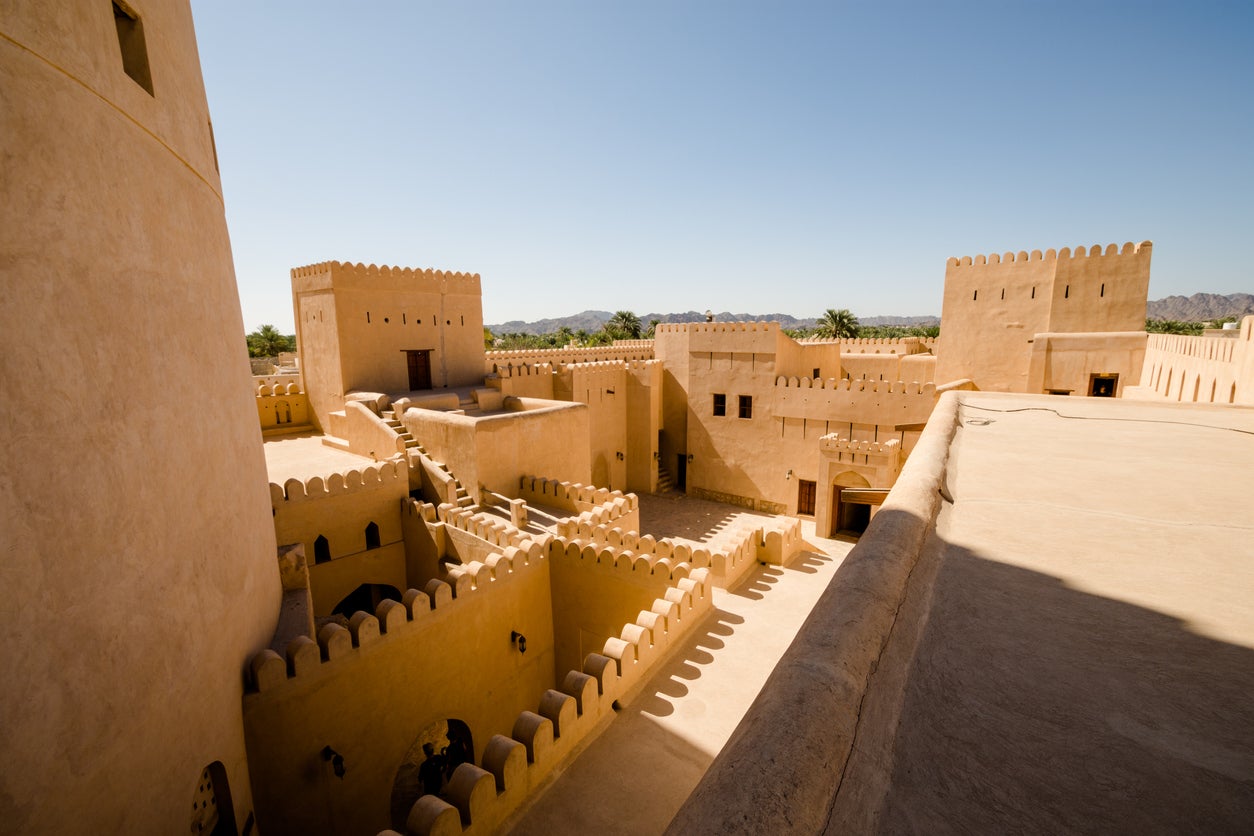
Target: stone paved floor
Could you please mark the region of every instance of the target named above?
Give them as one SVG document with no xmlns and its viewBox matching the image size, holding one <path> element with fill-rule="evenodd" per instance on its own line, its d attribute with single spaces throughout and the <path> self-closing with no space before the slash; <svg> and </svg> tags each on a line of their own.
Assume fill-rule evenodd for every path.
<svg viewBox="0 0 1254 836">
<path fill-rule="evenodd" d="M 812 523 L 805 522 L 802 529 L 810 548 L 787 567 L 759 566 L 734 591 L 715 590 L 713 611 L 610 726 L 555 777 L 526 810 L 513 821 L 511 832 L 519 836 L 595 833 L 599 835 L 661 833 L 729 737 L 854 542 L 815 538 Z M 705 539 L 746 516 L 774 518 L 721 504 L 672 495 L 641 497 L 642 529 L 657 536 Z"/>
</svg>

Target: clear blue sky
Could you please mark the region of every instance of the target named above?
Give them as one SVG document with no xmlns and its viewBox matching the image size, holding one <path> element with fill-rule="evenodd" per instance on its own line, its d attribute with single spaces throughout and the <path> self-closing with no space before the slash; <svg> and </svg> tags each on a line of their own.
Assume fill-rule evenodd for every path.
<svg viewBox="0 0 1254 836">
<path fill-rule="evenodd" d="M 947 256 L 1154 240 L 1151 295 L 1254 291 L 1254 3 L 818 2 L 360 2 L 192 0 L 246 324 L 292 328 L 289 268 L 328 259 L 476 272 L 483 276 L 485 321 L 530 320 L 589 309 L 651 311 L 706 310 L 815 316 L 827 307 L 848 307 L 860 316 L 938 314 Z"/>
</svg>

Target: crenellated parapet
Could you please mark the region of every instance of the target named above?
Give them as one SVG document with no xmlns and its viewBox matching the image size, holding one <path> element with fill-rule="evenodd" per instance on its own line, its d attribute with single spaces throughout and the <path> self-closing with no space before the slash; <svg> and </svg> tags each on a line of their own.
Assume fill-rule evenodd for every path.
<svg viewBox="0 0 1254 836">
<path fill-rule="evenodd" d="M 383 265 L 329 261 L 293 268 L 291 274 L 294 290 L 301 291 L 334 285 L 340 288 L 351 288 L 355 286 L 363 288 L 393 287 L 437 293 L 481 294 L 480 274 L 429 269 L 400 268 Z"/>
<path fill-rule="evenodd" d="M 770 333 L 779 331 L 779 325 L 775 322 L 707 322 L 658 324 L 655 328 L 655 334 L 705 334 Z"/>
<path fill-rule="evenodd" d="M 589 519 L 596 519 L 598 524 L 607 523 L 639 509 L 639 501 L 636 494 L 553 479 L 526 475 L 520 478 L 520 497 L 533 503 L 590 515 Z"/>
<path fill-rule="evenodd" d="M 502 378 L 514 378 L 552 375 L 555 367 L 550 363 L 537 363 L 533 364 L 523 363 L 518 365 L 508 364 L 504 366 L 497 366 L 495 373 Z"/>
<path fill-rule="evenodd" d="M 697 570 L 672 586 L 615 635 L 607 639 L 601 652 L 586 655 L 581 670 L 569 670 L 556 688 L 543 692 L 534 711 L 526 710 L 517 716 L 509 735 L 493 735 L 484 748 L 480 765 L 465 763 L 457 767 L 441 796 L 423 795 L 413 805 L 406 820 L 404 836 L 494 832 L 558 766 L 566 762 L 628 695 L 635 693 L 684 638 L 688 637 L 712 608 L 712 591 L 706 570 Z M 402 836 L 396 830 L 384 830 L 378 836 Z"/>
<path fill-rule="evenodd" d="M 1137 399 L 1163 399 L 1176 402 L 1254 404 L 1254 316 L 1245 316 L 1238 332 L 1231 336 L 1193 336 L 1162 334 L 1149 334 L 1139 385 L 1124 390 L 1123 397 Z"/>
<path fill-rule="evenodd" d="M 855 456 L 899 457 L 901 452 L 901 442 L 897 439 L 891 439 L 883 442 L 871 441 L 859 441 L 841 437 L 837 434 L 831 434 L 820 437 L 819 442 L 821 452 L 839 457 L 846 455 Z"/>
<path fill-rule="evenodd" d="M 884 354 L 909 355 L 925 353 L 934 349 L 937 343 L 937 338 L 929 337 L 904 337 L 902 338 L 864 338 L 839 340 L 842 354 Z"/>
<path fill-rule="evenodd" d="M 1000 255 L 996 253 L 975 256 L 951 257 L 947 260 L 947 267 L 978 266 L 982 265 L 1051 261 L 1073 259 L 1096 258 L 1107 256 L 1142 254 L 1148 255 L 1153 243 L 1149 241 L 1144 241 L 1138 244 L 1126 241 L 1122 248 L 1113 243 L 1106 245 L 1094 245 L 1086 250 L 1085 246 L 1079 246 L 1073 249 L 1065 247 L 1058 251 L 1050 249 L 1043 252 L 1039 250 L 1011 252 Z"/>
<path fill-rule="evenodd" d="M 846 392 L 867 392 L 881 394 L 920 395 L 931 397 L 935 395 L 935 383 L 927 383 L 896 381 L 884 381 L 861 378 L 855 379 L 815 379 L 808 377 L 794 377 L 778 376 L 775 383 L 777 388 L 812 389 Z"/>
<path fill-rule="evenodd" d="M 485 372 L 491 374 L 522 365 L 548 364 L 556 370 L 574 364 L 594 362 L 623 362 L 654 359 L 653 340 L 641 340 L 602 346 L 583 346 L 542 349 L 493 350 L 484 352 Z"/>
<path fill-rule="evenodd" d="M 289 479 L 282 486 L 270 482 L 271 503 L 277 508 L 283 503 L 293 503 L 321 499 L 394 486 L 400 483 L 408 484 L 408 465 L 402 458 L 380 462 L 358 469 L 352 469 L 342 473 L 334 473 L 326 477 L 315 476 L 307 479 Z"/>
</svg>

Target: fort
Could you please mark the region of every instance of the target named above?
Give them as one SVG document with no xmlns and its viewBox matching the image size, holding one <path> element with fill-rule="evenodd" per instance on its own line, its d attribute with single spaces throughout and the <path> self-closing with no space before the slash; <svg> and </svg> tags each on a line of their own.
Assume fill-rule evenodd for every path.
<svg viewBox="0 0 1254 836">
<path fill-rule="evenodd" d="M 1246 599 L 1254 580 L 1249 513 L 1254 454 L 1254 320 L 1198 338 L 1145 333 L 1151 242 L 949 258 L 939 338 L 794 340 L 772 322 L 660 323 L 651 339 L 530 351 L 484 350 L 482 301 L 495 279 L 468 272 L 324 261 L 290 270 L 300 370 L 253 377 L 247 361 L 216 157 L 187 1 L 134 3 L 16 4 L 4 14 L 0 54 L 7 165 L 0 243 L 9 295 L 0 324 L 6 362 L 0 404 L 7 439 L 0 518 L 10 670 L 1 691 L 0 818 L 13 833 L 438 834 L 516 832 L 817 832 L 1151 830 L 1243 831 L 1254 818 L 1254 622 Z M 675 714 L 664 744 L 634 745 L 616 733 L 648 712 Z M 674 709 L 717 666 L 735 673 L 729 690 L 686 714 Z M 161 337 L 183 360 L 177 374 L 134 346 Z M 775 596 L 792 626 L 734 614 Z M 576 783 L 600 759 L 614 766 L 592 794 Z M 740 699 L 721 733 L 704 724 Z M 753 628 L 775 641 L 736 645 Z M 70 430 L 51 415 L 84 416 Z"/>
</svg>

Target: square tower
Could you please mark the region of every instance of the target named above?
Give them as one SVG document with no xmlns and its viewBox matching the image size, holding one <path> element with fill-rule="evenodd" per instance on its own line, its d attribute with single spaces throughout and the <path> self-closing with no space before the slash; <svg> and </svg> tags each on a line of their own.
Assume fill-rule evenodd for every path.
<svg viewBox="0 0 1254 836">
<path fill-rule="evenodd" d="M 481 285 L 479 274 L 369 266 L 347 263 L 325 262 L 291 270 L 297 337 L 305 387 L 319 427 L 327 429 L 329 413 L 342 409 L 346 393 L 358 391 L 399 395 L 407 392 L 482 384 L 484 361 Z"/>
</svg>

